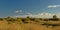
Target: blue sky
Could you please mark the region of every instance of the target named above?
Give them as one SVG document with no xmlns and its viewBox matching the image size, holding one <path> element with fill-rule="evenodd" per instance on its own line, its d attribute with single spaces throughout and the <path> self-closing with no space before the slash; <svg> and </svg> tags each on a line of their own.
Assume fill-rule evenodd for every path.
<svg viewBox="0 0 60 30">
<path fill-rule="evenodd" d="M 46 13 L 51 13 L 55 14 L 60 12 L 60 0 L 0 0 L 0 17 L 13 16 L 20 15 L 24 15 L 28 13 L 36 14 L 45 12 Z"/>
</svg>

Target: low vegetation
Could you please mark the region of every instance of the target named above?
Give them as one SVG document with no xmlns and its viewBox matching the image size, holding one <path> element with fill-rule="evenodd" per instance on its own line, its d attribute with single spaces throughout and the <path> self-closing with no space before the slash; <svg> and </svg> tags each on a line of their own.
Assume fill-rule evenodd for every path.
<svg viewBox="0 0 60 30">
<path fill-rule="evenodd" d="M 51 30 L 51 29 L 54 30 L 52 29 L 58 30 L 58 26 L 60 28 L 60 19 L 55 16 L 57 15 L 54 15 L 53 18 L 46 19 L 40 18 L 29 18 L 31 17 L 23 18 L 12 18 L 8 16 L 7 18 L 0 18 L 0 30 L 49 30 L 49 27 L 50 29 Z M 53 26 L 51 27 L 49 26 Z M 47 27 L 48 27 L 48 28 L 47 29 Z M 57 27 L 57 28 L 56 29 L 56 27 Z M 59 30 L 60 30 L 60 29 L 59 29 Z"/>
</svg>

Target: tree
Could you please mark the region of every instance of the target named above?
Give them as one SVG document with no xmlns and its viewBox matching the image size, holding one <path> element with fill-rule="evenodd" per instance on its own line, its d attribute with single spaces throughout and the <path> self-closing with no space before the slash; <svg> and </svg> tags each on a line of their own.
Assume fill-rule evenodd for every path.
<svg viewBox="0 0 60 30">
<path fill-rule="evenodd" d="M 58 17 L 55 15 L 53 15 L 53 19 L 56 19 Z"/>
<path fill-rule="evenodd" d="M 10 19 L 12 17 L 9 16 L 6 18 Z"/>
<path fill-rule="evenodd" d="M 58 19 L 56 15 L 54 15 L 53 18 L 53 20 L 58 21 L 59 19 L 59 17 Z"/>
<path fill-rule="evenodd" d="M 56 15 L 53 15 L 53 18 L 49 18 L 49 20 L 58 21 L 59 19 L 59 17 L 58 19 Z"/>
</svg>

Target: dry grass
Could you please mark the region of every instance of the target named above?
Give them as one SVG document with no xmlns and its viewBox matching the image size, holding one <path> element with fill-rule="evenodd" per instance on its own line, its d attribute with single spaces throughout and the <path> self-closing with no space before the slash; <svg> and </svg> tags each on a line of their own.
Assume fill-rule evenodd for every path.
<svg viewBox="0 0 60 30">
<path fill-rule="evenodd" d="M 28 22 L 30 23 L 24 23 L 20 20 L 22 19 L 16 19 L 20 21 L 10 22 L 10 24 L 8 24 L 8 21 L 4 20 L 0 21 L 0 30 L 60 30 L 60 26 L 51 27 L 53 26 L 46 27 L 45 25 L 41 25 L 41 24 L 47 22 L 42 20 L 37 21 L 39 22 L 31 21 L 29 19 L 26 20 L 29 20 Z M 54 21 L 47 21 L 49 22 L 54 23 L 52 22 Z M 57 22 L 58 24 L 57 20 L 56 22 L 54 22 L 55 24 Z M 36 18 L 36 20 L 37 20 L 37 19 Z M 60 21 L 59 20 L 59 22 L 60 22 Z"/>
</svg>

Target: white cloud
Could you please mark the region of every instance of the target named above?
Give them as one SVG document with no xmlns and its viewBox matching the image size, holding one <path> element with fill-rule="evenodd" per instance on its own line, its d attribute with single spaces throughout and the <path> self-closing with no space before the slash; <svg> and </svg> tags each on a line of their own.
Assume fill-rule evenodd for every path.
<svg viewBox="0 0 60 30">
<path fill-rule="evenodd" d="M 48 8 L 53 8 L 60 7 L 60 5 L 49 5 Z"/>
<path fill-rule="evenodd" d="M 26 16 L 37 18 L 50 18 L 55 14 L 47 13 L 42 13 L 34 14 L 28 13 L 28 15 L 18 15 L 13 17 L 28 17 Z"/>
<path fill-rule="evenodd" d="M 15 11 L 15 13 L 18 13 L 20 11 Z"/>
<path fill-rule="evenodd" d="M 27 13 L 27 15 L 32 15 L 32 13 Z"/>
<path fill-rule="evenodd" d="M 56 17 L 60 18 L 60 12 L 55 14 L 58 16 Z"/>
<path fill-rule="evenodd" d="M 43 15 L 40 15 L 40 17 L 45 18 L 50 18 L 55 14 L 49 13 L 40 13 Z"/>
<path fill-rule="evenodd" d="M 23 11 L 21 10 L 16 10 L 15 13 L 21 13 Z"/>
</svg>

